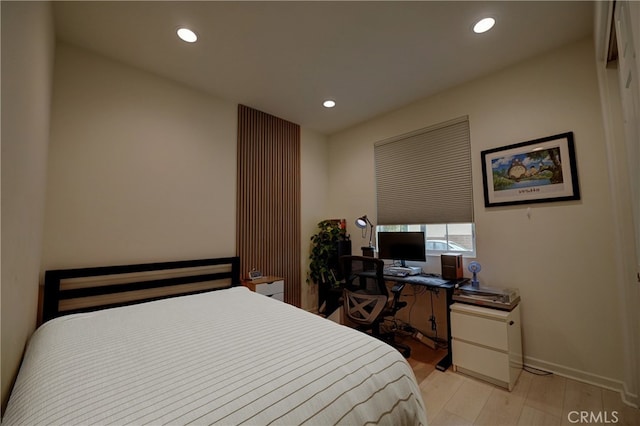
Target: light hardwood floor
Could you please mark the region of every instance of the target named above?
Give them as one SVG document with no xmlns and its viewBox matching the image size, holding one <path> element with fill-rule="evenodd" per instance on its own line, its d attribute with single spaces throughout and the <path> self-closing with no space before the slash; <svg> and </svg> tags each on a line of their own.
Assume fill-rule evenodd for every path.
<svg viewBox="0 0 640 426">
<path fill-rule="evenodd" d="M 408 342 L 412 347 L 412 355 L 409 360 L 418 381 L 427 410 L 428 421 L 430 426 L 451 425 L 531 426 L 562 425 L 613 425 L 640 426 L 640 411 L 624 404 L 621 400 L 619 393 L 555 375 L 537 375 L 523 370 L 514 389 L 511 393 L 505 389 L 453 372 L 451 368 L 444 372 L 436 371 L 434 366 L 444 355 L 445 351 L 435 351 L 417 342 L 413 343 Z"/>
</svg>

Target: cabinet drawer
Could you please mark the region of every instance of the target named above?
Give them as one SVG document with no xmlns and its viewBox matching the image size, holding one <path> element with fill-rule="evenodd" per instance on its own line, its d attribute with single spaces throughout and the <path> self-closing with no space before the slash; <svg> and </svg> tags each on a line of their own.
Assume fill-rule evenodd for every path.
<svg viewBox="0 0 640 426">
<path fill-rule="evenodd" d="M 454 339 L 452 342 L 453 365 L 499 380 L 506 383 L 510 383 L 510 378 L 509 355 L 505 353 L 487 348 L 473 345 L 466 342 L 462 342 Z"/>
<path fill-rule="evenodd" d="M 508 342 L 507 323 L 503 321 L 457 312 L 451 312 L 451 331 L 452 337 L 474 343 L 504 351 L 508 351 Z"/>
<path fill-rule="evenodd" d="M 266 296 L 283 302 L 284 302 L 284 292 L 280 292 L 282 293 L 277 293 L 270 295 Z"/>
<path fill-rule="evenodd" d="M 255 285 L 255 292 L 264 295 L 268 296 L 272 296 L 278 293 L 284 293 L 284 280 L 280 280 L 267 283 L 261 283 Z"/>
</svg>

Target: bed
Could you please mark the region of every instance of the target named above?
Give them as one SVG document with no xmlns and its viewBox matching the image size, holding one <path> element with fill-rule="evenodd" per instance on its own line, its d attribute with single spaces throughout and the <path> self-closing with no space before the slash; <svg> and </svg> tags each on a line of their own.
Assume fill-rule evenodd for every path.
<svg viewBox="0 0 640 426">
<path fill-rule="evenodd" d="M 30 340 L 3 419 L 2 425 L 140 424 L 293 425 L 371 424 L 412 425 L 426 424 L 426 410 L 411 367 L 396 349 L 369 336 L 295 307 L 252 292 L 240 284 L 237 257 L 194 261 L 49 271 L 45 278 L 44 324 L 37 329 Z M 169 294 L 160 294 L 158 289 L 169 290 Z"/>
</svg>

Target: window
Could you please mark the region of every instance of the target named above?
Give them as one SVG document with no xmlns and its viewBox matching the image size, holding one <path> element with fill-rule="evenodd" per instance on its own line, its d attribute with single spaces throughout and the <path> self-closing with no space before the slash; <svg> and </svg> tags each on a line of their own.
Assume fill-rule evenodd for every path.
<svg viewBox="0 0 640 426">
<path fill-rule="evenodd" d="M 425 232 L 425 237 L 426 251 L 428 256 L 437 256 L 443 253 L 462 253 L 464 257 L 475 257 L 475 235 L 473 223 L 458 223 L 454 224 L 424 224 L 402 225 L 383 225 L 377 226 L 377 232 L 420 231 Z"/>
<path fill-rule="evenodd" d="M 469 122 L 467 116 L 378 142 L 374 146 L 376 173 L 376 183 L 378 231 L 424 231 L 427 255 L 435 256 L 449 252 L 463 253 L 464 257 L 475 257 L 475 230 L 473 220 L 473 208 Z"/>
<path fill-rule="evenodd" d="M 466 116 L 453 120 L 375 143 L 374 148 L 376 179 L 377 211 L 377 223 L 381 225 L 407 224 L 456 223 L 473 223 L 473 206 L 470 137 L 469 123 Z"/>
</svg>

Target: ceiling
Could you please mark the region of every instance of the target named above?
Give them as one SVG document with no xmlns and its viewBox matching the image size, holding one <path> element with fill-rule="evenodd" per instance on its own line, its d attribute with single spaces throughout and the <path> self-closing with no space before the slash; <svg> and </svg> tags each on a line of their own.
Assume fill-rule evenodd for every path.
<svg viewBox="0 0 640 426">
<path fill-rule="evenodd" d="M 55 26 L 58 39 L 185 84 L 224 99 L 252 107 L 324 134 L 330 134 L 398 108 L 448 88 L 479 77 L 541 53 L 588 36 L 593 32 L 594 2 L 572 1 L 500 1 L 496 2 L 474 1 L 373 1 L 250 2 L 246 1 L 146 1 L 136 2 L 54 1 Z M 493 16 L 498 21 L 491 31 L 479 36 L 470 31 L 476 19 Z M 181 42 L 174 32 L 180 26 L 187 26 L 198 34 L 199 40 L 192 44 Z M 328 98 L 334 99 L 338 105 L 331 109 L 324 108 L 321 103 Z"/>
</svg>

